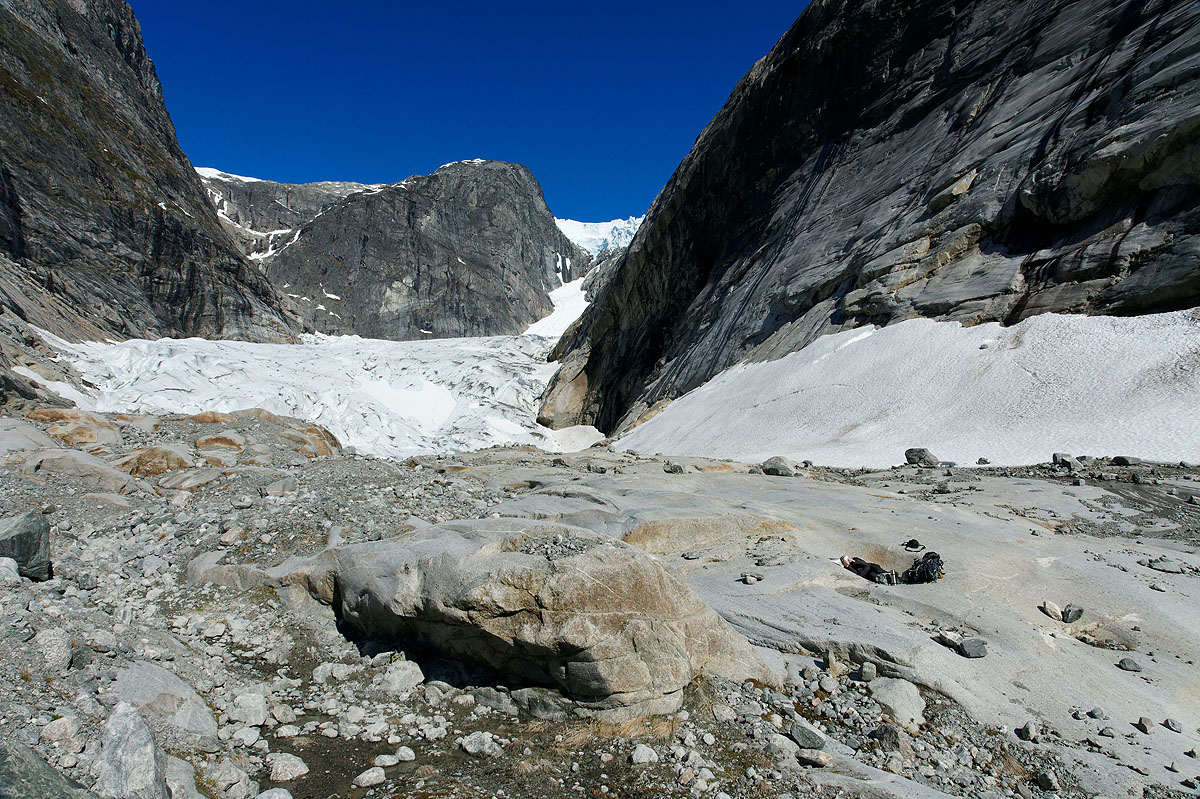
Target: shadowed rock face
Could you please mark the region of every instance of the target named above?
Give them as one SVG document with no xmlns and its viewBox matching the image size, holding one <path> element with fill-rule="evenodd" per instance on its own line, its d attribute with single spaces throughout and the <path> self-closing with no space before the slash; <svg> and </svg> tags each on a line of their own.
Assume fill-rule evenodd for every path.
<svg viewBox="0 0 1200 799">
<path fill-rule="evenodd" d="M 523 165 L 498 162 L 460 162 L 442 167 L 432 175 L 412 177 L 400 183 L 361 191 L 332 206 L 300 228 L 296 237 L 268 261 L 267 272 L 317 330 L 399 340 L 433 337 L 516 334 L 553 309 L 546 292 L 586 272 L 591 258 L 559 232 L 534 175 Z"/>
<path fill-rule="evenodd" d="M 972 322 L 1017 320 L 1046 311 L 1131 314 L 1192 307 L 1200 296 L 1200 192 L 1200 85 L 1193 65 L 1200 51 L 1200 8 L 1192 3 L 1052 0 L 1036 4 L 927 0 L 881 2 L 817 0 L 741 82 L 657 199 L 628 252 L 579 326 L 559 344 L 564 366 L 548 395 L 542 419 L 556 425 L 592 423 L 608 432 L 629 426 L 658 400 L 681 395 L 742 358 L 769 359 L 794 351 L 827 332 L 921 316 Z"/>
<path fill-rule="evenodd" d="M 0 302 L 28 320 L 70 336 L 118 335 L 147 337 L 193 335 L 263 339 L 285 339 L 291 330 L 263 273 L 240 255 L 205 199 L 204 191 L 176 140 L 155 70 L 144 49 L 137 20 L 124 0 L 3 0 L 0 4 L 0 273 Z"/>
</svg>

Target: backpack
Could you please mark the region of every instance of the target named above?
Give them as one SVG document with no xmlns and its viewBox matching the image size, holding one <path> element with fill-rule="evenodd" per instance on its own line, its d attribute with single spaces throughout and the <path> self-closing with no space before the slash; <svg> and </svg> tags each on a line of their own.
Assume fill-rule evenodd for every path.
<svg viewBox="0 0 1200 799">
<path fill-rule="evenodd" d="M 901 576 L 900 581 L 906 584 L 927 583 L 936 581 L 944 577 L 944 565 L 940 556 L 935 552 L 927 552 L 921 558 L 915 559 L 913 563 Z"/>
</svg>

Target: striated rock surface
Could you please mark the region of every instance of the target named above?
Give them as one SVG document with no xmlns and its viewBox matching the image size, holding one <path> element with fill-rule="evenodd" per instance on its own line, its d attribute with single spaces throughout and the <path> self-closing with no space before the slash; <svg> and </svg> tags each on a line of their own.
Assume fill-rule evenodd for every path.
<svg viewBox="0 0 1200 799">
<path fill-rule="evenodd" d="M 557 426 L 590 422 L 606 431 L 627 428 L 659 401 L 681 395 L 741 359 L 770 359 L 797 350 L 826 332 L 917 317 L 1010 323 L 1046 311 L 1131 314 L 1192 307 L 1200 297 L 1199 180 L 1200 85 L 1193 66 L 1200 52 L 1200 6 L 1156 0 L 1144 3 L 1052 0 L 1037 5 L 910 0 L 896 3 L 816 0 L 765 58 L 742 80 L 658 197 L 627 253 L 578 327 L 559 344 L 563 368 L 548 395 L 542 419 Z"/>
<path fill-rule="evenodd" d="M 276 294 L 258 268 L 241 256 L 206 200 L 203 188 L 178 144 L 153 64 L 144 50 L 138 23 L 124 0 L 92 0 L 88 2 L 7 0 L 0 4 L 0 303 L 21 318 L 70 337 L 196 335 L 266 339 L 286 339 L 291 331 Z"/>
<path fill-rule="evenodd" d="M 320 332 L 400 340 L 518 333 L 553 310 L 547 292 L 587 271 L 591 258 L 559 230 L 532 173 L 523 165 L 488 161 L 450 163 L 428 176 L 415 176 L 397 184 L 371 188 L 349 196 L 302 226 L 266 263 L 269 276 L 294 303 L 301 314 Z"/>
</svg>

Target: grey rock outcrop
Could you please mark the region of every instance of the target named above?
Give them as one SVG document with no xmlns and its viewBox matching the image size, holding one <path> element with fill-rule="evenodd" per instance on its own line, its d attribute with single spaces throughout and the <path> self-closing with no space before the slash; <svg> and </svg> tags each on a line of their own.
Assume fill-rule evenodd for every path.
<svg viewBox="0 0 1200 799">
<path fill-rule="evenodd" d="M 302 582 L 317 599 L 333 605 L 346 625 L 365 639 L 417 641 L 439 653 L 490 667 L 506 679 L 558 688 L 574 700 L 579 711 L 611 720 L 679 710 L 683 689 L 697 674 L 710 673 L 730 678 L 771 680 L 767 669 L 748 644 L 686 586 L 643 550 L 580 528 L 526 520 L 496 519 L 442 524 L 406 538 L 331 549 L 282 578 L 285 582 Z"/>
<path fill-rule="evenodd" d="M 413 176 L 403 182 L 354 193 L 302 226 L 279 252 L 264 261 L 270 277 L 288 296 L 316 330 L 398 340 L 518 333 L 553 310 L 547 292 L 587 271 L 591 257 L 567 239 L 557 227 L 533 174 L 523 165 L 486 161 L 450 163 L 428 176 Z"/>
<path fill-rule="evenodd" d="M 283 340 L 291 334 L 278 297 L 256 266 L 240 255 L 205 198 L 203 188 L 177 142 L 154 67 L 144 49 L 139 25 L 125 0 L 7 0 L 0 5 L 0 279 L 0 303 L 21 318 L 70 337 L 192 335 Z"/>
<path fill-rule="evenodd" d="M 1200 297 L 1197 129 L 1200 85 L 1190 67 L 1200 49 L 1200 7 L 1161 0 L 1143 3 L 1053 0 L 1037 4 L 905 0 L 897 3 L 817 0 L 738 86 L 660 194 L 614 275 L 556 354 L 564 366 L 548 394 L 543 418 L 557 426 L 590 422 L 606 432 L 628 428 L 661 400 L 677 397 L 739 360 L 780 358 L 828 332 L 919 317 L 1007 324 L 1046 311 L 1131 314 L 1193 307 Z"/>
<path fill-rule="evenodd" d="M 166 758 L 159 750 L 149 727 L 135 707 L 121 701 L 115 708 L 104 725 L 101 752 L 93 767 L 97 779 L 92 790 L 103 799 L 171 799 L 165 780 Z"/>
<path fill-rule="evenodd" d="M 51 569 L 49 525 L 44 515 L 35 511 L 18 516 L 0 520 L 0 557 L 7 557 L 16 561 L 20 575 L 35 581 L 49 580 L 52 575 Z"/>
<path fill-rule="evenodd" d="M 119 699 L 136 707 L 149 718 L 168 725 L 189 744 L 215 744 L 218 728 L 211 711 L 195 691 L 178 677 L 160 666 L 144 662 L 136 662 L 119 670 L 113 688 L 115 694 Z"/>
<path fill-rule="evenodd" d="M 297 230 L 330 207 L 351 195 L 372 187 L 352 182 L 327 181 L 302 184 L 288 184 L 270 180 L 248 179 L 214 170 L 198 170 L 209 199 L 227 230 L 245 254 L 257 261 L 267 257 L 290 242 Z"/>
</svg>

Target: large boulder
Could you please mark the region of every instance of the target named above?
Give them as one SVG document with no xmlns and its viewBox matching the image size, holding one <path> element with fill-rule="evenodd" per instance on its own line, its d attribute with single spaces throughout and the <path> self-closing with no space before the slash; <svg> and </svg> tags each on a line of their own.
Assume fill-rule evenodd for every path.
<svg viewBox="0 0 1200 799">
<path fill-rule="evenodd" d="M 196 692 L 186 683 L 174 674 L 159 666 L 144 662 L 136 662 L 119 670 L 113 688 L 115 694 L 120 700 L 136 707 L 148 718 L 168 725 L 186 741 L 204 747 L 215 744 L 218 730 L 212 712 Z"/>
<path fill-rule="evenodd" d="M 771 679 L 766 667 L 743 638 L 651 556 L 637 548 L 580 528 L 532 520 L 491 519 L 445 524 L 415 532 L 408 537 L 329 550 L 283 578 L 303 583 L 317 599 L 335 606 L 347 626 L 364 638 L 415 641 L 440 653 L 493 668 L 504 680 L 556 687 L 573 700 L 579 713 L 611 720 L 678 710 L 684 688 L 697 674 L 708 673 L 734 679 Z"/>
<path fill-rule="evenodd" d="M 76 409 L 52 408 L 38 408 L 27 414 L 30 419 L 54 423 L 47 429 L 48 433 L 64 441 L 71 446 L 84 446 L 92 444 L 115 446 L 120 444 L 121 436 L 118 427 L 105 417 Z"/>
<path fill-rule="evenodd" d="M 165 780 L 166 757 L 159 750 L 149 727 L 137 709 L 124 701 L 116 706 L 103 726 L 102 749 L 92 768 L 97 778 L 93 791 L 103 799 L 171 799 Z"/>
<path fill-rule="evenodd" d="M 16 561 L 19 574 L 32 580 L 39 581 L 50 579 L 51 575 L 49 525 L 43 514 L 35 512 L 0 520 L 0 557 L 10 558 Z"/>
</svg>

